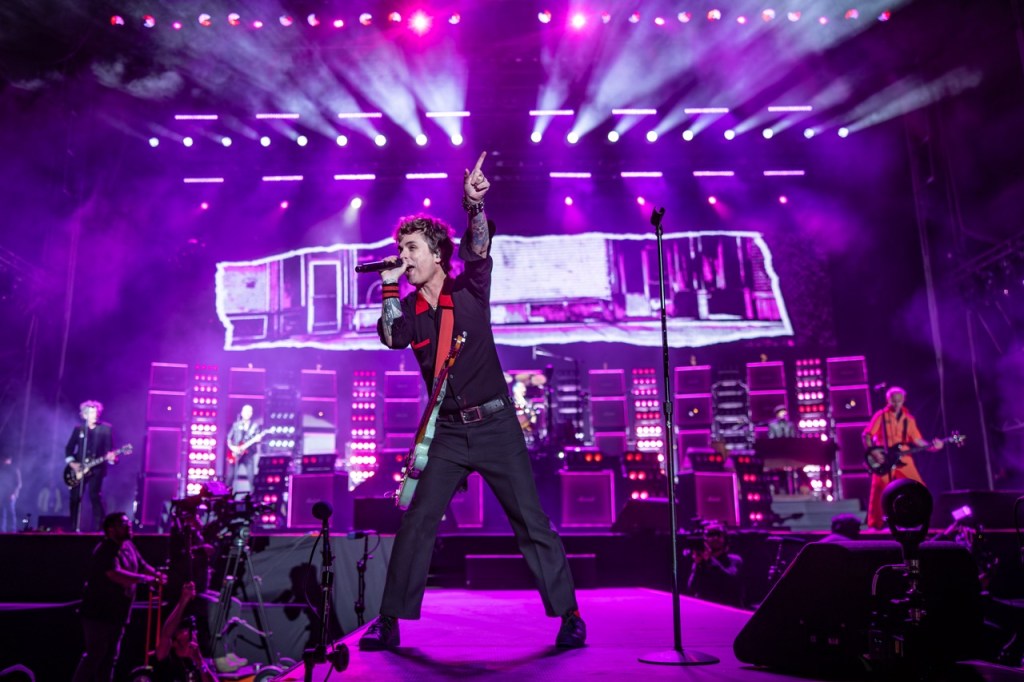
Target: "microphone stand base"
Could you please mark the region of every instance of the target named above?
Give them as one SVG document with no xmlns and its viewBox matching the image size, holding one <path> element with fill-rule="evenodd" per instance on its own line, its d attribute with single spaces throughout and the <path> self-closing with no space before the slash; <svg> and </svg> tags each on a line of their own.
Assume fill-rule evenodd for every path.
<svg viewBox="0 0 1024 682">
<path fill-rule="evenodd" d="M 666 665 L 687 666 L 706 665 L 719 663 L 719 659 L 713 656 L 699 652 L 672 649 L 650 653 L 638 658 L 638 662 L 657 665 Z"/>
</svg>

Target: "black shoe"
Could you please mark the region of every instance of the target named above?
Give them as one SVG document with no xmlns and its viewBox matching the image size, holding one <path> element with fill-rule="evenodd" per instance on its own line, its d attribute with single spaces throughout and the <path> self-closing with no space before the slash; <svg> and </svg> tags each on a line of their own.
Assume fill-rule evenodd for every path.
<svg viewBox="0 0 1024 682">
<path fill-rule="evenodd" d="M 359 649 L 366 651 L 377 651 L 394 648 L 400 646 L 400 636 L 398 619 L 390 616 L 381 615 L 373 622 L 359 641 Z"/>
<path fill-rule="evenodd" d="M 562 623 L 556 638 L 556 646 L 560 648 L 579 648 L 585 646 L 586 634 L 586 626 L 578 611 L 572 611 L 562 616 Z"/>
</svg>

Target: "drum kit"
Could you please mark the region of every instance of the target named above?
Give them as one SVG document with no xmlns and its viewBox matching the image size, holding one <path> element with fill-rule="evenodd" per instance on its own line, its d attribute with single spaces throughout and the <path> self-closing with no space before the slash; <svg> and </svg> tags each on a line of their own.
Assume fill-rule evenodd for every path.
<svg viewBox="0 0 1024 682">
<path fill-rule="evenodd" d="M 542 371 L 519 371 L 514 374 L 505 373 L 505 379 L 511 393 L 519 422 L 524 434 L 529 450 L 533 453 L 541 449 L 547 443 L 548 431 L 548 416 L 550 409 L 550 395 L 547 388 L 548 378 Z"/>
</svg>

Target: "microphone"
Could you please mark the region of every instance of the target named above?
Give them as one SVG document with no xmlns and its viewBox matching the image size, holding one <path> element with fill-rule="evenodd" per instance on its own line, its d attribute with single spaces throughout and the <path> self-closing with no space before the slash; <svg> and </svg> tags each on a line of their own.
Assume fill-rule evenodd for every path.
<svg viewBox="0 0 1024 682">
<path fill-rule="evenodd" d="M 355 266 L 355 272 L 360 273 L 365 273 L 380 272 L 396 268 L 402 265 L 402 261 L 386 260 L 379 260 L 370 262 L 362 263 Z"/>
<path fill-rule="evenodd" d="M 331 505 L 324 501 L 317 501 L 312 508 L 312 513 L 315 518 L 326 523 L 333 513 L 333 509 Z"/>
<path fill-rule="evenodd" d="M 873 386 L 873 390 L 875 391 L 879 391 L 885 389 L 887 386 L 887 382 L 882 382 L 877 384 Z"/>
<path fill-rule="evenodd" d="M 367 530 L 358 530 L 356 531 L 351 531 L 346 534 L 346 539 L 362 539 L 369 536 L 373 535 L 377 531 Z"/>
</svg>

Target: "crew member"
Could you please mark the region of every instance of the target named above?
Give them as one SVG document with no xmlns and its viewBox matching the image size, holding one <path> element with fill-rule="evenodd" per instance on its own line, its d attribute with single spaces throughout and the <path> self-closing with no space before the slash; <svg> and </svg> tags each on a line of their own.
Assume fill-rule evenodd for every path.
<svg viewBox="0 0 1024 682">
<path fill-rule="evenodd" d="M 703 546 L 692 553 L 693 562 L 688 582 L 689 594 L 698 598 L 739 607 L 743 607 L 743 588 L 740 576 L 743 564 L 742 558 L 736 554 L 730 553 L 726 529 L 721 523 L 711 522 L 703 528 Z"/>
<path fill-rule="evenodd" d="M 430 393 L 437 360 L 454 335 L 467 334 L 465 345 L 449 373 L 447 393 L 441 405 L 427 463 L 394 542 L 379 614 L 360 641 L 360 649 L 377 650 L 399 646 L 399 619 L 418 619 L 437 529 L 453 493 L 469 472 L 477 471 L 491 487 L 509 519 L 519 547 L 538 584 L 547 616 L 562 618 L 555 645 L 565 648 L 583 647 L 587 631 L 579 614 L 572 577 L 562 542 L 542 510 L 521 426 L 500 366 L 490 322 L 491 275 L 493 266 L 490 250 L 493 227 L 484 214 L 484 197 L 490 186 L 481 169 L 486 152 L 464 176 L 464 206 L 469 216 L 469 226 L 458 253 L 466 268 L 458 277 L 449 277 L 450 261 L 454 249 L 449 226 L 433 217 L 422 215 L 401 219 L 396 234 L 399 256 L 394 258 L 395 267 L 382 272 L 383 290 L 382 315 L 377 327 L 383 344 L 396 350 L 411 345 Z M 403 274 L 416 291 L 400 300 L 398 280 Z M 452 314 L 444 309 L 454 309 L 451 331 L 443 339 L 438 330 Z"/>
<path fill-rule="evenodd" d="M 774 411 L 775 417 L 769 424 L 768 437 L 772 439 L 779 438 L 796 438 L 796 430 L 793 422 L 788 419 L 788 409 L 783 403 L 775 407 Z"/>
<path fill-rule="evenodd" d="M 196 584 L 187 581 L 182 587 L 180 598 L 163 626 L 156 653 L 157 663 L 154 667 L 153 678 L 156 682 L 216 682 L 218 678 L 210 669 L 202 655 L 196 637 L 196 628 L 193 619 L 185 615 L 189 608 L 189 603 L 196 597 Z"/>
</svg>

